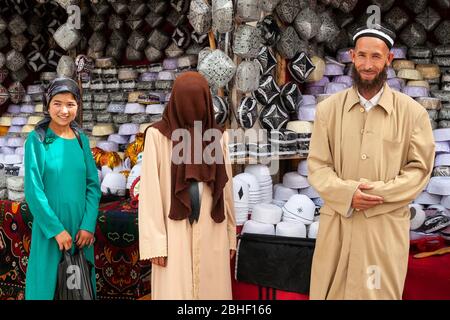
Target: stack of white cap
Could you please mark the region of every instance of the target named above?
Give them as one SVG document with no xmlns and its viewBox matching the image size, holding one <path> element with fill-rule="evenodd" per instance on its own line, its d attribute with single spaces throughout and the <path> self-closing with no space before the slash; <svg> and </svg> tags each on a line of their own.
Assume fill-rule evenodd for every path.
<svg viewBox="0 0 450 320">
<path fill-rule="evenodd" d="M 275 205 L 271 204 L 263 203 L 261 203 L 256 205 L 253 209 L 252 215 L 251 216 L 251 220 L 257 221 L 262 223 L 275 224 L 279 223 L 281 220 L 282 214 L 283 212 L 281 208 Z"/>
<path fill-rule="evenodd" d="M 242 230 L 242 233 L 251 233 L 260 234 L 275 235 L 275 225 L 281 221 L 282 213 L 282 209 L 276 205 L 264 203 L 258 203 L 253 209 L 251 216 L 251 220 L 246 221 Z"/>
<path fill-rule="evenodd" d="M 273 194 L 272 187 L 273 185 L 272 180 L 268 166 L 259 164 L 255 164 L 249 165 L 245 168 L 245 173 L 249 173 L 254 175 L 257 179 L 260 187 L 261 202 L 268 203 L 272 202 L 272 198 Z"/>
<path fill-rule="evenodd" d="M 312 199 L 316 206 L 320 207 L 323 205 L 318 205 L 323 203 L 322 199 L 320 199 L 320 196 L 315 189 L 311 186 L 308 187 L 299 189 L 299 193 L 307 196 L 311 199 Z M 306 178 L 308 175 L 308 171 L 307 160 L 304 160 L 300 161 L 297 169 L 297 173 Z"/>
<path fill-rule="evenodd" d="M 283 211 L 283 216 L 282 220 L 289 222 L 300 222 L 306 224 L 304 225 L 309 225 L 314 222 L 315 206 L 314 202 L 306 196 L 301 194 L 291 196 L 282 209 Z"/>
<path fill-rule="evenodd" d="M 255 205 L 261 202 L 261 193 L 259 183 L 256 177 L 249 173 L 245 173 L 245 172 L 235 176 L 235 178 L 239 178 L 245 182 L 249 185 L 249 212 L 252 212 Z"/>
<path fill-rule="evenodd" d="M 286 187 L 294 189 L 301 189 L 306 188 L 310 186 L 306 178 L 296 172 L 287 172 L 283 177 L 283 185 Z"/>
<path fill-rule="evenodd" d="M 274 185 L 273 190 L 274 194 L 272 203 L 281 207 L 285 206 L 284 205 L 289 199 L 292 195 L 298 194 L 298 193 L 297 189 L 288 188 L 281 184 L 278 184 Z"/>
<path fill-rule="evenodd" d="M 234 201 L 235 213 L 236 225 L 242 225 L 248 220 L 249 208 L 249 184 L 243 180 L 237 177 L 233 177 L 233 189 Z"/>
</svg>

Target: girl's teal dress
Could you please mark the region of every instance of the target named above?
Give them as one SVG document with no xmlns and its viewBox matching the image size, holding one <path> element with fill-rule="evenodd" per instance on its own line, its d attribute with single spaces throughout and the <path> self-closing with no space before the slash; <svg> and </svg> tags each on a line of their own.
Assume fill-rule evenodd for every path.
<svg viewBox="0 0 450 320">
<path fill-rule="evenodd" d="M 57 269 L 61 256 L 61 252 L 54 237 L 65 230 L 70 234 L 74 242 L 71 249 L 76 247 L 75 240 L 77 232 L 81 229 L 94 233 L 98 212 L 98 206 L 101 194 L 97 170 L 89 145 L 89 141 L 84 134 L 80 132 L 83 148 L 82 150 L 77 138 L 71 139 L 60 138 L 48 127 L 44 143 L 40 141 L 35 131 L 30 133 L 25 143 L 25 197 L 33 218 L 31 247 L 26 276 L 25 298 L 29 300 L 42 299 L 53 299 L 57 280 Z M 94 246 L 84 248 L 85 257 L 94 265 Z M 96 287 L 95 274 L 95 268 L 92 268 L 92 281 L 94 292 Z"/>
</svg>

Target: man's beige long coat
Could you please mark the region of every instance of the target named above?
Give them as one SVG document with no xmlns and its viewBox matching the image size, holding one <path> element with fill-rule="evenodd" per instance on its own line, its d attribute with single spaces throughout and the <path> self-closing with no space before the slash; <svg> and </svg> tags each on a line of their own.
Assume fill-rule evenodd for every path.
<svg viewBox="0 0 450 320">
<path fill-rule="evenodd" d="M 225 212 L 226 219 L 221 223 L 214 222 L 211 217 L 212 199 L 211 190 L 206 184 L 202 184 L 201 204 L 199 221 L 191 225 L 188 219 L 178 221 L 167 218 L 170 210 L 171 188 L 171 171 L 172 143 L 155 128 L 149 128 L 146 135 L 141 177 L 139 200 L 139 235 L 140 259 L 148 259 L 156 257 L 168 257 L 166 268 L 152 264 L 152 299 L 156 300 L 181 299 L 185 300 L 198 299 L 232 299 L 230 264 L 230 249 L 236 249 L 236 232 L 232 186 L 232 175 L 230 162 L 226 161 L 227 174 L 229 179 L 224 190 Z M 227 137 L 224 133 L 222 141 L 224 156 L 228 160 Z"/>
<path fill-rule="evenodd" d="M 367 112 L 360 104 L 356 89 L 351 88 L 331 96 L 317 106 L 316 115 L 308 159 L 309 181 L 326 203 L 321 209 L 320 224 L 313 261 L 310 292 L 311 299 L 401 299 L 407 270 L 409 243 L 410 214 L 407 206 L 426 186 L 433 168 L 435 146 L 429 118 L 425 109 L 410 97 L 390 89 L 386 83 L 378 105 Z M 348 216 L 354 193 L 361 182 L 373 183 L 374 189 L 365 192 L 384 197 L 384 203 L 365 211 L 354 211 Z"/>
</svg>

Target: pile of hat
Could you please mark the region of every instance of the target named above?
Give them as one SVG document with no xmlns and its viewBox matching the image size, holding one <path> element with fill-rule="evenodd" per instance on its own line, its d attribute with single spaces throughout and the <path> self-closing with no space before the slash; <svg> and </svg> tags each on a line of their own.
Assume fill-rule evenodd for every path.
<svg viewBox="0 0 450 320">
<path fill-rule="evenodd" d="M 233 197 L 234 201 L 235 215 L 236 225 L 239 226 L 243 225 L 248 219 L 249 213 L 250 212 L 249 207 L 249 190 L 250 186 L 245 180 L 235 176 L 233 179 Z"/>
<path fill-rule="evenodd" d="M 55 46 L 52 36 L 55 32 L 64 22 L 67 17 L 65 10 L 53 2 L 45 3 L 31 3 L 27 1 L 20 1 L 4 0 L 0 9 L 0 83 L 4 83 L 7 78 L 14 82 L 23 82 L 32 73 L 43 71 L 54 71 L 58 60 L 61 55 L 61 50 Z M 0 104 L 4 103 L 4 96 L 0 98 Z M 2 87 L 0 87 L 0 94 L 3 96 L 4 92 L 1 92 Z"/>
<path fill-rule="evenodd" d="M 431 178 L 425 190 L 414 201 L 414 205 L 411 206 L 411 230 L 417 233 L 422 232 L 426 234 L 439 232 L 450 225 L 450 128 L 440 128 L 433 131 L 435 143 L 435 149 L 436 153 L 434 167 Z M 417 238 L 421 234 L 415 234 Z"/>
<path fill-rule="evenodd" d="M 439 204 L 429 205 L 425 205 L 414 203 L 409 205 L 410 215 L 410 239 L 415 240 L 432 236 L 436 236 L 441 237 L 447 240 L 450 240 L 450 210 Z"/>
<path fill-rule="evenodd" d="M 292 189 L 297 191 L 297 193 L 305 195 L 311 199 L 315 204 L 318 209 L 323 205 L 323 201 L 320 196 L 309 183 L 307 178 L 308 176 L 307 160 L 301 160 L 298 165 L 297 171 L 289 172 L 285 173 L 283 177 L 282 186 L 277 187 L 281 189 L 279 191 L 275 190 L 275 200 L 288 201 L 287 195 L 289 195 L 289 192 L 287 192 L 286 188 Z"/>
<path fill-rule="evenodd" d="M 290 236 L 294 236 L 304 238 L 316 238 L 319 225 L 319 216 L 315 217 L 316 208 L 314 202 L 307 196 L 303 194 L 294 194 L 287 201 L 282 208 L 283 213 L 282 220 L 277 226 L 277 235 Z"/>
<path fill-rule="evenodd" d="M 271 235 L 302 238 L 316 238 L 319 225 L 318 219 L 314 221 L 315 204 L 310 199 L 303 195 L 296 195 L 292 196 L 283 208 L 273 204 L 263 203 L 257 204 L 253 209 L 250 220 L 247 220 L 244 224 L 241 233 L 250 233 Z"/>
<path fill-rule="evenodd" d="M 259 184 L 260 188 L 261 203 L 270 203 L 272 200 L 272 186 L 273 188 L 272 178 L 270 174 L 270 170 L 268 166 L 260 164 L 251 164 L 246 166 L 244 172 L 249 173 L 255 176 Z"/>
<path fill-rule="evenodd" d="M 160 61 L 165 58 L 175 58 L 187 54 L 197 55 L 207 41 L 207 37 L 202 37 L 189 29 L 187 17 L 189 13 L 190 1 L 186 0 L 177 0 L 169 1 L 161 0 L 149 1 L 139 0 L 127 1 L 123 0 L 113 1 L 102 1 L 89 2 L 89 5 L 82 6 L 81 30 L 70 30 L 70 28 L 61 28 L 54 37 L 59 46 L 67 50 L 75 46 L 82 52 L 86 52 L 88 56 L 95 59 L 105 57 L 111 57 L 117 61 L 121 61 L 124 57 L 127 61 L 142 61 L 146 60 L 152 63 Z"/>
<path fill-rule="evenodd" d="M 257 177 L 250 173 L 245 172 L 237 175 L 233 178 L 241 180 L 248 185 L 248 196 L 244 200 L 245 202 L 241 205 L 238 200 L 237 207 L 235 203 L 235 205 L 238 209 L 245 205 L 247 206 L 247 200 L 248 202 L 248 213 L 252 213 L 253 209 L 257 204 L 262 202 L 263 200 L 261 193 L 261 188 L 259 183 Z M 243 212 L 240 212 L 242 217 L 244 215 Z M 234 192 L 239 192 L 239 190 L 234 190 Z M 239 199 L 239 197 L 234 200 Z M 237 210 L 240 211 L 242 210 Z"/>
</svg>

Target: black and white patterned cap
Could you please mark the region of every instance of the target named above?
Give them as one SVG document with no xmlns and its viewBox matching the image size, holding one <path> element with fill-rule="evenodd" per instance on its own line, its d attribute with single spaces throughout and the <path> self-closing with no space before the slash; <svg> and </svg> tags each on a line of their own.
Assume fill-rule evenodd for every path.
<svg viewBox="0 0 450 320">
<path fill-rule="evenodd" d="M 216 123 L 219 125 L 223 125 L 228 117 L 229 110 L 229 106 L 226 100 L 223 98 L 219 96 L 214 96 L 213 99 L 213 108 L 214 110 Z"/>
<path fill-rule="evenodd" d="M 260 123 L 262 127 L 268 130 L 278 130 L 284 128 L 287 124 L 289 120 L 289 116 L 285 109 L 282 107 L 279 96 L 278 94 L 272 101 L 272 102 L 265 106 L 261 112 L 259 119 Z"/>
<path fill-rule="evenodd" d="M 259 88 L 252 93 L 254 97 L 260 104 L 265 105 L 271 103 L 274 98 L 280 93 L 280 89 L 276 83 L 272 75 L 269 74 L 264 76 L 260 78 L 260 84 Z"/>
<path fill-rule="evenodd" d="M 305 52 L 300 52 L 290 61 L 288 65 L 288 69 L 290 73 L 295 80 L 299 82 L 304 82 L 314 70 L 315 68 L 314 64 L 312 62 Z"/>
<path fill-rule="evenodd" d="M 258 118 L 258 104 L 256 100 L 252 97 L 243 97 L 240 102 L 237 113 L 238 122 L 241 127 L 248 129 L 253 127 Z"/>
<path fill-rule="evenodd" d="M 281 102 L 284 108 L 291 114 L 296 114 L 297 112 L 297 107 L 299 103 L 302 99 L 302 96 L 300 91 L 297 85 L 293 82 L 287 82 L 281 89 L 280 98 L 281 96 Z"/>
<path fill-rule="evenodd" d="M 376 24 L 375 24 L 370 27 L 369 27 L 365 25 L 365 26 L 358 28 L 353 36 L 353 41 L 355 45 L 357 43 L 356 42 L 359 38 L 364 37 L 374 37 L 380 39 L 385 42 L 389 49 L 393 47 L 396 36 L 394 32 L 380 25 Z"/>
</svg>

